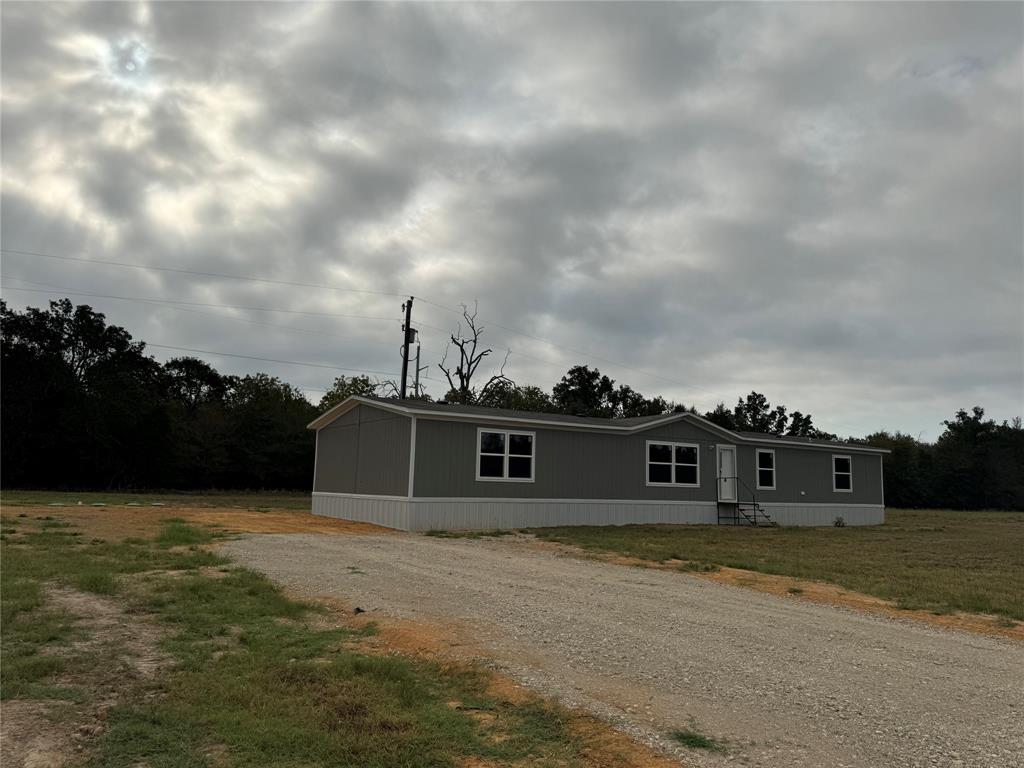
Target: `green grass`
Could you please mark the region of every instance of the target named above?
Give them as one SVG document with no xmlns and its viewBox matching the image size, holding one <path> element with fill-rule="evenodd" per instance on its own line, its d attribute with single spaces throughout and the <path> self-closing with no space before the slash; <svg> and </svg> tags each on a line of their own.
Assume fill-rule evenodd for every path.
<svg viewBox="0 0 1024 768">
<path fill-rule="evenodd" d="M 231 491 L 219 492 L 198 492 L 194 493 L 166 491 L 142 492 L 119 492 L 20 490 L 3 490 L 0 494 L 0 501 L 5 507 L 26 506 L 44 506 L 52 503 L 69 506 L 77 505 L 79 501 L 84 505 L 96 504 L 117 505 L 137 504 L 144 506 L 159 504 L 169 507 L 191 507 L 310 510 L 311 506 L 311 493 L 289 492 L 263 492 L 243 493 Z"/>
<path fill-rule="evenodd" d="M 683 746 L 693 749 L 698 749 L 716 752 L 725 752 L 724 746 L 719 742 L 698 732 L 687 729 L 681 729 L 672 732 L 670 736 L 672 739 Z"/>
<path fill-rule="evenodd" d="M 156 539 L 157 543 L 164 546 L 185 546 L 210 543 L 214 536 L 207 530 L 188 525 L 183 519 L 171 518 L 163 521 L 163 526 Z"/>
<path fill-rule="evenodd" d="M 579 546 L 587 550 L 616 553 L 658 562 L 678 559 L 702 569 L 710 564 L 831 582 L 852 590 L 894 601 L 901 608 L 946 612 L 955 611 L 992 614 L 1024 621 L 1024 512 L 924 510 L 887 510 L 887 522 L 883 526 L 755 529 L 726 526 L 648 526 L 545 528 L 532 530 L 540 538 Z"/>
<path fill-rule="evenodd" d="M 113 543 L 77 537 L 66 527 L 29 525 L 19 539 L 3 542 L 0 692 L 4 697 L 62 699 L 89 712 L 91 691 L 57 683 L 87 664 L 102 664 L 105 657 L 75 658 L 68 643 L 82 630 L 71 626 L 74 618 L 52 610 L 46 602 L 46 585 L 53 582 L 110 596 L 129 612 L 165 628 L 162 648 L 175 662 L 152 681 L 123 681 L 120 703 L 107 714 L 107 728 L 86 753 L 84 766 L 174 768 L 209 766 L 457 766 L 470 757 L 501 763 L 568 766 L 581 763 L 581 744 L 570 732 L 564 711 L 539 701 L 514 705 L 487 695 L 488 674 L 476 668 L 448 668 L 427 662 L 360 652 L 365 632 L 308 621 L 323 609 L 288 598 L 261 574 L 238 567 L 198 545 L 211 540 L 211 533 L 170 518 L 154 540 Z"/>
</svg>

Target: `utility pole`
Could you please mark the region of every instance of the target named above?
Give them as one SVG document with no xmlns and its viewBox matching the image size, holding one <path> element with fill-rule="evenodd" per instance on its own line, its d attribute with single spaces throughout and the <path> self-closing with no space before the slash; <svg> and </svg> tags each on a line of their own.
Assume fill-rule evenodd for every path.
<svg viewBox="0 0 1024 768">
<path fill-rule="evenodd" d="M 420 386 L 420 372 L 428 369 L 429 366 L 420 367 L 420 345 L 417 338 L 416 363 L 416 367 L 414 379 L 414 393 L 416 397 L 419 397 L 421 393 Z"/>
<path fill-rule="evenodd" d="M 407 377 L 409 358 L 409 347 L 410 339 L 415 337 L 415 331 L 411 327 L 411 314 L 414 297 L 410 296 L 407 302 L 401 306 L 405 312 L 405 321 L 402 327 L 403 331 L 402 360 L 402 364 L 400 390 L 400 399 L 406 399 L 406 393 Z"/>
</svg>

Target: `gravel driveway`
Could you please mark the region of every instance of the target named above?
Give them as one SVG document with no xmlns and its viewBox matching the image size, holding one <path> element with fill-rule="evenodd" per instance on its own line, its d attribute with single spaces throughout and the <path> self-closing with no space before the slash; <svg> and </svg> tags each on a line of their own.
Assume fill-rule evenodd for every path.
<svg viewBox="0 0 1024 768">
<path fill-rule="evenodd" d="M 818 766 L 973 766 L 993 768 L 1024 765 L 1024 645 L 878 617 L 713 583 L 690 576 L 558 556 L 522 541 L 441 539 L 413 535 L 337 536 L 298 534 L 249 536 L 224 544 L 226 553 L 302 594 L 336 596 L 383 616 L 430 621 L 456 620 L 472 630 L 495 665 L 542 693 L 594 712 L 644 741 L 684 756 L 689 765 Z M 675 749 L 664 734 L 678 728 L 691 728 L 727 742 L 726 754 Z"/>
</svg>

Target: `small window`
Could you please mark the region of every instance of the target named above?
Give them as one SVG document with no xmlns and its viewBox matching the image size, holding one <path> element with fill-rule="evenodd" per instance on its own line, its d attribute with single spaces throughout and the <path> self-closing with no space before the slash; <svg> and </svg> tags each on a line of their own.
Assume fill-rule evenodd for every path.
<svg viewBox="0 0 1024 768">
<path fill-rule="evenodd" d="M 698 446 L 690 444 L 647 442 L 647 485 L 667 485 L 699 487 L 699 459 Z"/>
<path fill-rule="evenodd" d="M 774 450 L 766 449 L 758 449 L 756 452 L 757 466 L 757 490 L 775 490 L 776 485 L 775 476 L 776 469 L 775 464 L 775 454 Z"/>
<path fill-rule="evenodd" d="M 837 492 L 852 492 L 852 461 L 850 456 L 841 456 L 835 455 L 832 457 L 833 467 L 833 490 Z"/>
<path fill-rule="evenodd" d="M 534 446 L 534 433 L 512 432 L 480 429 L 478 433 L 478 456 L 477 479 L 496 481 L 533 481 Z"/>
</svg>

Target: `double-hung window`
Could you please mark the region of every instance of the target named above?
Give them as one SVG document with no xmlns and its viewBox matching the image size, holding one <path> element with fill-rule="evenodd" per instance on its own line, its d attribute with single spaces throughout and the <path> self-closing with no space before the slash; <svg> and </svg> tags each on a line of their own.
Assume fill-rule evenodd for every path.
<svg viewBox="0 0 1024 768">
<path fill-rule="evenodd" d="M 775 490 L 776 482 L 775 451 L 770 449 L 757 449 L 756 453 L 757 465 L 757 481 L 756 485 L 758 490 Z"/>
<path fill-rule="evenodd" d="M 699 455 L 698 446 L 694 444 L 647 441 L 647 485 L 665 485 L 699 487 Z"/>
<path fill-rule="evenodd" d="M 535 437 L 534 433 L 485 429 L 478 429 L 477 480 L 490 481 L 509 481 L 532 482 L 534 478 L 534 451 Z"/>
<path fill-rule="evenodd" d="M 852 461 L 850 456 L 836 455 L 832 455 L 833 483 L 833 490 L 836 492 L 852 492 Z"/>
</svg>

